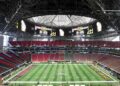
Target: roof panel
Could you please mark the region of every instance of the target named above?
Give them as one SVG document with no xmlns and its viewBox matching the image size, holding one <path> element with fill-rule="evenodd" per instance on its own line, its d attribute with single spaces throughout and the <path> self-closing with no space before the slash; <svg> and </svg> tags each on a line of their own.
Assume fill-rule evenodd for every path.
<svg viewBox="0 0 120 86">
<path fill-rule="evenodd" d="M 26 19 L 30 22 L 40 25 L 54 27 L 71 27 L 80 26 L 86 24 L 88 24 L 95 21 L 95 19 L 87 17 L 82 16 L 70 15 L 72 16 L 68 15 L 47 15 L 43 16 L 39 16 Z"/>
</svg>

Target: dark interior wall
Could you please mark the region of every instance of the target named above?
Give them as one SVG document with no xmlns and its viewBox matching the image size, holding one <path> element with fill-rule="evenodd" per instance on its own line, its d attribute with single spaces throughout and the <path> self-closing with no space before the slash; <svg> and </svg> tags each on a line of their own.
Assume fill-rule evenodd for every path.
<svg viewBox="0 0 120 86">
<path fill-rule="evenodd" d="M 68 29 L 63 29 L 64 33 L 64 36 L 72 36 L 72 28 L 66 28 Z"/>
<path fill-rule="evenodd" d="M 3 50 L 3 43 L 4 37 L 2 36 L 0 36 L 0 50 Z"/>
<path fill-rule="evenodd" d="M 28 22 L 25 22 L 26 26 L 26 32 L 31 33 L 29 34 L 34 34 L 35 29 L 35 25 Z"/>
</svg>

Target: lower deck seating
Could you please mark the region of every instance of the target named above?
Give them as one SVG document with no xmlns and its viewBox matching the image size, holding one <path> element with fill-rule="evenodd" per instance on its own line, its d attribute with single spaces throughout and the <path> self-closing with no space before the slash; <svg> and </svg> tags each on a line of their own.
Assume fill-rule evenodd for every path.
<svg viewBox="0 0 120 86">
<path fill-rule="evenodd" d="M 49 59 L 49 54 L 33 54 L 32 57 L 32 62 L 47 62 Z"/>
<path fill-rule="evenodd" d="M 95 53 L 89 54 L 80 54 L 66 55 L 69 56 L 69 58 L 64 55 L 63 53 L 47 54 L 48 53 L 44 54 L 34 54 L 30 55 L 29 53 L 19 53 L 19 57 L 16 56 L 12 54 L 7 53 L 6 56 L 4 53 L 0 53 L 0 64 L 2 65 L 6 65 L 4 66 L 8 68 L 8 69 L 17 67 L 17 65 L 24 63 L 25 61 L 30 62 L 30 61 L 35 62 L 48 62 L 49 60 L 56 61 L 62 61 L 66 60 L 64 61 L 68 60 L 71 61 L 69 60 L 77 61 L 81 62 L 86 61 L 96 61 L 112 69 L 113 70 L 114 70 L 119 73 L 120 73 L 120 57 L 111 55 L 99 54 Z M 0 74 L 3 71 L 7 70 L 7 69 L 1 68 L 0 69 Z M 70 60 L 69 59 L 70 57 Z"/>
<path fill-rule="evenodd" d="M 58 61 L 64 61 L 64 54 L 50 54 L 49 56 L 49 60 Z"/>
<path fill-rule="evenodd" d="M 6 75 L 6 71 L 15 69 L 21 65 L 25 62 L 27 61 L 28 62 L 32 61 L 30 60 L 31 58 L 30 59 L 30 54 L 28 53 L 23 53 L 25 54 L 21 53 L 22 55 L 17 56 L 12 53 L 5 52 L 1 52 L 0 55 L 0 75 L 1 73 L 4 74 L 5 73 Z M 23 56 L 24 54 L 24 58 Z"/>
<path fill-rule="evenodd" d="M 84 61 L 96 61 L 102 64 L 103 65 L 108 66 L 106 67 L 110 68 L 115 71 L 119 73 L 120 73 L 120 65 L 119 67 L 120 63 L 120 57 L 115 56 L 111 55 L 99 54 L 74 54 L 74 60 L 77 61 L 81 61 L 79 62 Z"/>
<path fill-rule="evenodd" d="M 19 53 L 19 56 L 24 59 L 24 61 L 30 62 L 31 61 L 31 57 L 29 53 Z"/>
<path fill-rule="evenodd" d="M 6 68 L 2 67 L 0 67 L 0 73 L 2 73 L 7 70 Z"/>
<path fill-rule="evenodd" d="M 32 57 L 32 62 L 48 62 L 49 60 L 58 61 L 63 61 L 64 59 L 64 54 L 33 54 Z"/>
<path fill-rule="evenodd" d="M 96 61 L 106 66 L 119 73 L 120 73 L 120 65 L 119 67 L 120 63 L 120 57 L 115 56 L 111 55 L 99 54 L 94 53 L 92 54 L 74 54 L 73 56 L 69 56 L 70 59 L 70 57 L 73 58 L 69 60 L 70 62 L 70 60 L 82 62 L 87 61 Z M 62 61 L 66 60 L 67 62 L 68 58 L 67 61 L 64 56 L 64 54 L 33 54 L 32 57 L 32 62 L 48 62 L 49 60 L 58 61 Z"/>
</svg>

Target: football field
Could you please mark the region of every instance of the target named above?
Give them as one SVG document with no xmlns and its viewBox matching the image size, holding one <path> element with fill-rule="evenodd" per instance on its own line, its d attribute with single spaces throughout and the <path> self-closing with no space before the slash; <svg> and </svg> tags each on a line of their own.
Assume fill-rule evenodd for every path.
<svg viewBox="0 0 120 86">
<path fill-rule="evenodd" d="M 73 85 L 73 86 L 77 84 L 77 86 L 83 86 L 81 85 L 86 86 L 118 86 L 116 85 L 115 85 L 117 81 L 111 76 L 100 70 L 95 67 L 95 66 L 87 64 L 67 64 L 69 63 L 65 64 L 66 63 L 62 64 L 57 64 L 58 63 L 54 64 L 34 64 L 30 65 L 33 66 L 28 70 L 30 71 L 25 72 L 25 70 L 21 76 L 21 73 L 19 73 L 14 77 L 9 80 L 9 81 L 11 84 L 11 86 L 17 86 L 17 83 L 18 84 L 22 84 L 23 85 L 18 85 L 18 86 L 23 86 L 27 86 L 28 83 L 28 86 L 35 86 L 32 84 L 37 84 L 38 86 L 42 85 L 42 86 L 46 85 L 50 86 L 49 85 L 61 86 L 60 84 L 62 84 L 62 86 L 67 86 Z"/>
</svg>

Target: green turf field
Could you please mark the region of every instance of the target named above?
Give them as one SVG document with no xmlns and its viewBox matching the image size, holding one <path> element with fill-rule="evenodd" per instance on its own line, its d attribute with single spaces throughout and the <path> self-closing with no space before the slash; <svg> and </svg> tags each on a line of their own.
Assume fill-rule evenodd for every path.
<svg viewBox="0 0 120 86">
<path fill-rule="evenodd" d="M 34 82 L 32 83 L 37 82 L 35 83 L 39 82 L 37 81 L 49 84 L 51 83 L 52 84 L 56 83 L 60 84 L 64 83 L 77 84 L 75 83 L 79 84 L 83 84 L 86 86 L 118 86 L 116 85 L 112 85 L 111 83 L 112 81 L 114 84 L 115 81 L 112 77 L 104 73 L 96 68 L 92 65 L 84 64 L 35 64 L 31 65 L 33 66 L 29 71 L 22 76 L 20 77 L 15 77 L 10 80 L 10 81 L 23 82 L 23 83 L 26 82 Z M 106 82 L 110 82 L 110 83 L 106 84 L 105 84 Z M 86 83 L 87 83 L 89 84 L 84 84 Z M 60 85 L 55 85 L 58 86 Z M 105 83 L 103 83 L 104 81 Z M 22 84 L 21 86 L 23 86 Z M 25 86 L 27 86 L 26 84 Z M 91 83 L 93 84 L 90 84 Z"/>
</svg>

